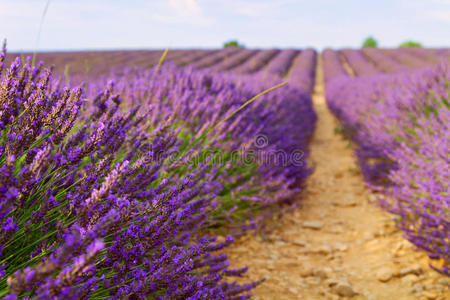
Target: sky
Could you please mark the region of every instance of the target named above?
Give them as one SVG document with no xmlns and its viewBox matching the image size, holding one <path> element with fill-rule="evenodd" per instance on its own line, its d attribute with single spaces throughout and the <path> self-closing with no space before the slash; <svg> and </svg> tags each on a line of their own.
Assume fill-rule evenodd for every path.
<svg viewBox="0 0 450 300">
<path fill-rule="evenodd" d="M 45 18 L 41 19 L 48 0 L 0 0 L 0 39 L 7 38 L 9 51 L 109 49 L 198 48 L 220 48 L 225 41 L 235 39 L 250 48 L 298 48 L 313 47 L 320 50 L 327 47 L 339 48 L 346 47 L 356 48 L 360 46 L 365 37 L 373 35 L 382 47 L 395 47 L 405 40 L 416 40 L 429 47 L 450 47 L 450 0 L 229 0 L 51 0 Z M 42 25 L 39 39 L 38 34 L 41 21 Z"/>
</svg>

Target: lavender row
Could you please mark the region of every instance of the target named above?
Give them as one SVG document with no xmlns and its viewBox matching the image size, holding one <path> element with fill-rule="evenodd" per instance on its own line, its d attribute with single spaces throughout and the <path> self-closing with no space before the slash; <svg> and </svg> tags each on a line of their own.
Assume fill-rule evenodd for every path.
<svg viewBox="0 0 450 300">
<path fill-rule="evenodd" d="M 309 94 L 311 94 L 314 88 L 315 72 L 316 65 L 317 55 L 316 51 L 312 49 L 305 49 L 297 56 L 293 62 L 287 77 L 289 84 L 304 90 Z"/>
<path fill-rule="evenodd" d="M 210 67 L 223 61 L 227 61 L 230 57 L 233 57 L 239 54 L 242 50 L 238 48 L 229 48 L 222 50 L 215 53 L 202 58 L 190 65 L 194 68 L 199 69 L 203 68 Z"/>
<path fill-rule="evenodd" d="M 276 49 L 271 49 L 267 50 L 262 50 L 252 57 L 241 64 L 237 67 L 232 70 L 234 73 L 241 74 L 246 74 L 253 73 L 259 70 L 265 66 L 272 58 L 280 52 L 280 50 Z"/>
<path fill-rule="evenodd" d="M 245 269 L 232 270 L 225 255 L 216 253 L 232 242 L 231 236 L 218 243 L 213 235 L 204 235 L 218 226 L 247 229 L 256 227 L 259 221 L 284 202 L 290 202 L 309 172 L 304 160 L 307 150 L 307 142 L 314 128 L 315 117 L 309 96 L 299 89 L 285 87 L 263 97 L 236 115 L 229 115 L 258 92 L 277 83 L 254 81 L 253 77 L 237 76 L 164 66 L 159 70 L 124 69 L 113 76 L 114 82 L 99 78 L 88 83 L 86 92 L 79 88 L 71 89 L 61 86 L 62 79 L 52 79 L 51 72 L 31 67 L 29 61 L 23 67 L 17 58 L 12 66 L 1 76 L 0 95 L 0 127 L 2 134 L 0 149 L 0 297 L 11 299 L 22 297 L 77 299 L 84 298 L 229 299 L 245 299 L 247 291 L 257 284 L 240 285 L 229 280 L 244 273 Z M 0 70 L 4 67 L 2 54 Z"/>
<path fill-rule="evenodd" d="M 425 60 L 411 54 L 406 50 L 409 48 L 403 48 L 401 49 L 384 49 L 380 50 L 384 53 L 385 53 L 393 58 L 399 62 L 409 67 L 415 68 L 415 69 L 428 67 L 431 64 Z"/>
<path fill-rule="evenodd" d="M 255 95 L 259 91 L 269 88 L 282 81 L 277 78 L 269 77 L 265 79 L 249 75 L 239 76 L 232 73 L 215 74 L 212 78 L 209 70 L 178 69 L 174 66 L 169 65 L 164 68 L 163 76 L 155 76 L 152 70 L 128 70 L 124 76 L 108 77 L 114 78 L 121 95 L 126 101 L 127 107 L 143 107 L 152 106 L 157 113 L 152 118 L 153 126 L 167 119 L 171 119 L 175 122 L 183 122 L 182 128 L 192 130 L 191 134 L 204 132 L 212 125 L 241 104 Z M 315 117 L 309 95 L 296 87 L 284 87 L 271 93 L 252 105 L 249 111 L 240 115 L 239 122 L 233 130 L 234 134 L 242 134 L 242 136 L 233 135 L 229 143 L 248 144 L 254 138 L 261 136 L 265 138 L 269 152 L 273 150 L 269 147 L 275 147 L 287 154 L 298 149 L 307 154 L 307 141 L 313 130 L 315 121 Z M 275 166 L 270 164 L 270 170 L 280 174 L 285 173 L 290 173 L 293 181 L 285 180 L 285 187 L 303 180 L 307 171 L 306 167 L 286 164 Z M 222 133 L 229 136 L 227 123 L 216 129 L 218 137 Z M 285 192 L 288 188 L 274 188 L 266 182 L 266 188 L 273 191 L 278 190 Z M 292 121 L 299 115 L 304 115 L 304 120 L 300 123 Z M 231 91 L 239 90 L 239 95 L 227 94 L 231 82 Z M 239 146 L 230 144 L 222 147 L 236 150 Z M 275 202 L 284 201 L 273 195 L 269 201 Z M 304 128 L 302 132 L 292 129 L 286 129 L 290 127 Z M 268 190 L 263 190 L 260 196 L 269 194 Z M 271 103 L 271 107 L 267 107 L 267 103 Z M 287 109 L 291 105 L 296 108 Z"/>
<path fill-rule="evenodd" d="M 201 59 L 205 57 L 213 55 L 221 50 L 194 50 L 190 51 L 185 51 L 184 50 L 183 55 L 172 60 L 176 65 L 180 66 L 184 66 L 195 63 Z M 167 60 L 171 60 L 170 58 Z"/>
<path fill-rule="evenodd" d="M 376 75 L 381 72 L 371 63 L 367 59 L 360 50 L 348 49 L 338 51 L 343 55 L 350 66 L 354 72 L 356 76 L 367 76 Z"/>
<path fill-rule="evenodd" d="M 245 49 L 241 49 L 237 54 L 233 56 L 223 60 L 219 63 L 213 66 L 211 66 L 211 70 L 216 71 L 227 71 L 238 66 L 251 57 L 258 53 L 258 50 Z"/>
<path fill-rule="evenodd" d="M 227 270 L 227 258 L 213 253 L 231 242 L 231 238 L 217 244 L 212 237 L 196 238 L 195 232 L 205 226 L 207 212 L 211 210 L 217 189 L 212 169 L 205 164 L 181 176 L 163 177 L 169 168 L 177 168 L 176 162 L 165 165 L 157 153 L 169 153 L 177 148 L 179 143 L 167 127 L 161 126 L 149 133 L 145 126 L 145 111 L 140 116 L 135 108 L 124 114 L 120 113 L 120 97 L 114 93 L 112 83 L 94 98 L 91 106 L 85 107 L 81 89 L 60 88 L 57 81 L 52 81 L 50 72 L 31 67 L 29 63 L 22 67 L 18 58 L 2 78 L 1 91 L 1 122 L 2 138 L 0 157 L 1 206 L 0 297 L 7 299 L 23 297 L 76 299 L 85 298 L 103 298 L 154 297 L 166 299 L 181 298 L 229 298 L 254 286 L 241 286 L 223 281 L 224 276 L 241 274 L 244 270 Z"/>
<path fill-rule="evenodd" d="M 378 68 L 383 72 L 388 73 L 392 73 L 407 72 L 412 71 L 412 68 L 404 65 L 399 62 L 395 59 L 389 56 L 384 53 L 379 49 L 373 48 L 364 48 L 361 50 L 365 56 Z"/>
<path fill-rule="evenodd" d="M 261 71 L 265 73 L 271 74 L 275 76 L 284 77 L 287 73 L 293 61 L 300 51 L 298 50 L 290 49 L 286 49 L 288 50 L 281 50 Z"/>
<path fill-rule="evenodd" d="M 333 79 L 339 78 L 342 77 L 349 77 L 349 75 L 345 69 L 339 56 L 338 52 L 331 49 L 325 49 L 322 53 L 322 57 L 324 72 L 324 79 L 326 83 L 327 83 Z"/>
<path fill-rule="evenodd" d="M 448 180 L 449 174 L 448 169 L 441 167 L 450 165 L 448 146 L 450 135 L 450 108 L 448 102 L 450 73 L 445 66 L 439 66 L 432 69 L 423 69 L 411 74 L 382 75 L 353 78 L 340 77 L 327 84 L 327 100 L 330 108 L 339 117 L 346 132 L 356 144 L 356 153 L 365 179 L 371 187 L 386 194 L 387 198 L 382 202 L 382 206 L 398 215 L 397 224 L 404 232 L 406 238 L 411 242 L 428 253 L 431 259 L 440 259 L 445 264 L 433 267 L 449 276 L 450 220 L 449 210 L 450 204 Z"/>
</svg>

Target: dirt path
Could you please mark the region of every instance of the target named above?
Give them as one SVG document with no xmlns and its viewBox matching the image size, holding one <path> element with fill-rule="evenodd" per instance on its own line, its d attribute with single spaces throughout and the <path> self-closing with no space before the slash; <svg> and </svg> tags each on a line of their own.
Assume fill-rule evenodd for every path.
<svg viewBox="0 0 450 300">
<path fill-rule="evenodd" d="M 354 158 L 352 149 L 342 137 L 333 133 L 337 122 L 326 107 L 321 64 L 320 60 L 317 71 L 315 92 L 313 96 L 314 106 L 318 115 L 318 125 L 312 141 L 310 162 L 315 170 L 310 178 L 302 200 L 303 207 L 286 215 L 267 237 L 244 236 L 226 251 L 234 267 L 249 266 L 249 271 L 245 279 L 255 280 L 265 277 L 266 281 L 253 291 L 254 299 L 378 299 L 382 300 L 421 299 L 445 299 L 444 294 L 450 295 L 448 288 L 449 280 L 428 269 L 426 255 L 415 251 L 412 245 L 403 239 L 401 232 L 395 229 L 390 215 L 377 207 L 375 198 L 366 188 Z"/>
</svg>

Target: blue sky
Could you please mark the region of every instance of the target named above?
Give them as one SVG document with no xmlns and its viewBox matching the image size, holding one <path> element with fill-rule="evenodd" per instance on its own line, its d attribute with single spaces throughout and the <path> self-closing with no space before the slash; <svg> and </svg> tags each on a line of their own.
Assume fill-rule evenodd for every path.
<svg viewBox="0 0 450 300">
<path fill-rule="evenodd" d="M 326 47 L 358 47 L 366 36 L 372 35 L 379 41 L 381 46 L 392 47 L 407 39 L 414 39 L 430 47 L 450 47 L 450 0 L 235 0 L 71 0 L 52 0 L 43 23 L 40 41 L 36 42 L 40 20 L 47 0 L 0 0 L 0 38 L 7 38 L 9 51 L 35 50 L 36 46 L 40 50 L 101 49 L 165 48 L 220 47 L 225 40 L 237 39 L 249 47 L 291 47 L 302 48 L 310 46 L 319 49 Z"/>
</svg>

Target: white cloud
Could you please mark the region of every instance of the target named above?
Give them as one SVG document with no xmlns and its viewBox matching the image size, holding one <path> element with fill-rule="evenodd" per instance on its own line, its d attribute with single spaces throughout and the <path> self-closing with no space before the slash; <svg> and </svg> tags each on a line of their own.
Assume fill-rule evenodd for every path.
<svg viewBox="0 0 450 300">
<path fill-rule="evenodd" d="M 168 0 L 165 5 L 161 7 L 162 9 L 156 13 L 152 14 L 152 19 L 158 22 L 170 24 L 181 24 L 200 25 L 205 26 L 210 25 L 214 23 L 214 19 L 209 16 L 205 15 L 199 0 Z"/>
</svg>

